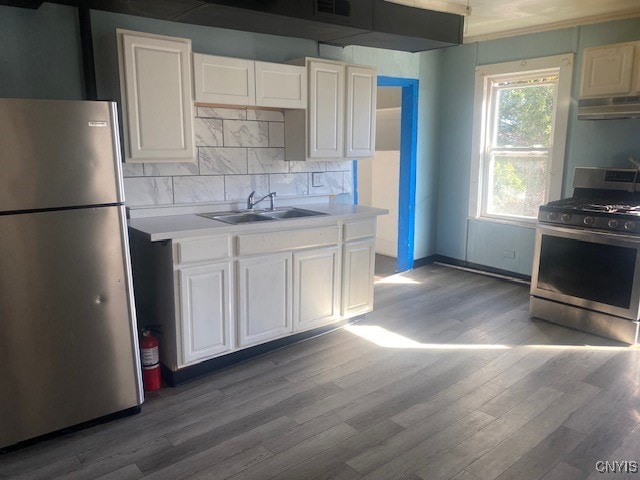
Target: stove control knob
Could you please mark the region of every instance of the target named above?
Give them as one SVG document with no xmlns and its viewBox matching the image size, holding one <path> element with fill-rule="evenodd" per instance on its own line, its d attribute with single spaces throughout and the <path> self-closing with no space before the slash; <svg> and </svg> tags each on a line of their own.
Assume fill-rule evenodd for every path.
<svg viewBox="0 0 640 480">
<path fill-rule="evenodd" d="M 611 228 L 615 228 L 617 227 L 619 223 L 618 220 L 613 219 L 608 221 L 608 226 Z"/>
<path fill-rule="evenodd" d="M 561 216 L 561 220 L 564 222 L 569 222 L 571 219 L 571 215 L 569 214 L 562 214 Z"/>
<path fill-rule="evenodd" d="M 553 212 L 552 212 L 548 214 L 548 219 L 553 221 L 557 219 L 558 217 L 557 213 Z"/>
<path fill-rule="evenodd" d="M 628 231 L 631 231 L 635 229 L 635 222 L 631 221 L 627 221 L 624 225 L 624 229 Z"/>
<path fill-rule="evenodd" d="M 594 218 L 589 216 L 588 216 L 584 218 L 583 223 L 586 225 L 592 225 L 594 222 Z"/>
</svg>

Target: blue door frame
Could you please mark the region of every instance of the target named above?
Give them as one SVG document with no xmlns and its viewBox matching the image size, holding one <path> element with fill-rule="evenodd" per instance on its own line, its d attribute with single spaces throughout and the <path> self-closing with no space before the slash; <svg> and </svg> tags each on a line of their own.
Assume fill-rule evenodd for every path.
<svg viewBox="0 0 640 480">
<path fill-rule="evenodd" d="M 415 79 L 382 76 L 378 76 L 377 85 L 385 87 L 402 87 L 400 150 L 399 192 L 398 201 L 399 214 L 398 225 L 398 237 L 397 270 L 401 272 L 412 269 L 414 262 L 415 203 L 416 185 L 417 137 L 418 97 L 419 80 Z M 358 203 L 357 194 L 357 162 L 354 161 L 353 175 L 354 187 L 354 203 Z"/>
</svg>

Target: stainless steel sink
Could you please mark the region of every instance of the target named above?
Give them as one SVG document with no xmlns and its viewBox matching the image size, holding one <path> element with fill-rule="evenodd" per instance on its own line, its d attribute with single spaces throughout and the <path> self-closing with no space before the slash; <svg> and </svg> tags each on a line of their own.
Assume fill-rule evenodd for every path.
<svg viewBox="0 0 640 480">
<path fill-rule="evenodd" d="M 260 214 L 261 215 L 276 219 L 285 219 L 316 216 L 325 215 L 325 213 L 308 210 L 301 209 L 297 208 L 288 208 L 284 209 L 277 209 L 273 211 L 265 211 Z"/>
<path fill-rule="evenodd" d="M 287 219 L 326 215 L 325 213 L 291 207 L 273 210 L 249 211 L 218 212 L 199 214 L 200 216 L 232 224 L 250 223 L 264 221 L 271 221 Z"/>
<path fill-rule="evenodd" d="M 232 212 L 230 213 L 216 213 L 200 214 L 200 216 L 220 221 L 231 224 L 251 223 L 254 222 L 276 220 L 256 213 L 251 212 L 243 213 L 238 213 Z"/>
</svg>

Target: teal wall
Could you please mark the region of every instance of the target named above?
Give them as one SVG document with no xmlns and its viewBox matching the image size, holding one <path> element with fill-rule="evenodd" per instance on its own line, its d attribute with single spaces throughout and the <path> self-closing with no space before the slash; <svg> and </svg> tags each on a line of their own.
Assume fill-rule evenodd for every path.
<svg viewBox="0 0 640 480">
<path fill-rule="evenodd" d="M 436 250 L 438 254 L 464 260 L 466 247 L 466 221 L 470 174 L 470 162 L 473 102 L 474 75 L 477 49 L 477 44 L 475 44 L 444 50 L 441 75 L 442 81 L 442 107 L 439 161 L 437 217 L 436 231 L 437 235 Z M 423 55 L 434 55 L 430 52 Z"/>
<path fill-rule="evenodd" d="M 640 19 L 631 19 L 495 40 L 445 49 L 441 72 L 442 94 L 442 110 L 439 161 L 436 253 L 453 258 L 522 274 L 531 274 L 535 229 L 484 220 L 468 219 L 469 183 L 470 177 L 472 124 L 475 66 L 573 52 L 574 56 L 572 98 L 564 165 L 563 196 L 571 196 L 573 173 L 576 166 L 604 166 L 629 167 L 628 156 L 640 156 L 640 119 L 605 121 L 580 121 L 576 120 L 582 48 L 640 39 Z M 437 55 L 433 51 L 422 55 Z"/>
<path fill-rule="evenodd" d="M 0 6 L 0 97 L 29 98 L 82 99 L 83 93 L 81 54 L 78 39 L 78 26 L 76 8 L 45 3 L 37 10 Z"/>
<path fill-rule="evenodd" d="M 177 23 L 100 11 L 91 10 L 91 18 L 98 99 L 120 100 L 115 29 L 119 28 L 191 39 L 193 51 L 197 52 L 276 62 L 307 56 L 317 56 L 377 67 L 380 75 L 416 79 L 424 77 L 420 85 L 420 92 L 415 244 L 415 259 L 435 253 L 435 221 L 437 194 L 437 149 L 439 133 L 439 68 L 441 54 L 426 58 L 410 53 L 362 47 L 330 47 L 313 41 Z M 39 10 L 31 10 L 0 6 L 0 44 L 4 46 L 0 55 L 0 96 L 81 99 L 83 94 L 82 73 L 76 8 L 45 3 Z"/>
<path fill-rule="evenodd" d="M 381 75 L 419 79 L 418 158 L 417 170 L 415 258 L 422 258 L 435 253 L 480 264 L 526 274 L 530 273 L 533 251 L 533 229 L 467 218 L 470 174 L 474 76 L 477 65 L 574 52 L 574 79 L 564 172 L 564 196 L 571 195 L 573 170 L 577 165 L 626 167 L 628 156 L 640 156 L 640 120 L 576 121 L 579 68 L 582 48 L 640 39 L 640 19 L 625 20 L 490 41 L 416 54 L 361 47 L 339 47 L 320 46 L 313 41 L 175 23 L 98 11 L 91 11 L 98 92 L 102 99 L 118 99 L 119 94 L 115 40 L 115 28 L 121 28 L 191 38 L 194 51 L 278 62 L 302 56 L 318 56 L 377 66 Z M 84 95 L 76 8 L 45 3 L 36 11 L 0 5 L 0 97 L 80 99 Z"/>
<path fill-rule="evenodd" d="M 442 51 L 435 52 L 431 55 L 427 55 L 354 46 L 342 48 L 321 45 L 320 52 L 322 57 L 335 59 L 357 64 L 377 66 L 379 75 L 383 76 L 415 79 L 419 79 L 418 134 L 417 144 L 414 249 L 414 259 L 420 259 L 436 253 L 436 218 L 438 194 L 437 182 L 441 110 L 441 79 L 440 72 L 443 55 Z"/>
<path fill-rule="evenodd" d="M 443 103 L 442 99 L 443 85 L 443 79 L 440 73 L 443 67 L 444 51 L 440 50 L 432 52 L 428 55 L 420 54 L 418 133 L 416 180 L 416 196 L 415 249 L 414 258 L 418 259 L 432 255 L 436 253 L 436 223 L 438 203 L 438 171 L 441 133 L 442 131 L 441 122 Z"/>
</svg>

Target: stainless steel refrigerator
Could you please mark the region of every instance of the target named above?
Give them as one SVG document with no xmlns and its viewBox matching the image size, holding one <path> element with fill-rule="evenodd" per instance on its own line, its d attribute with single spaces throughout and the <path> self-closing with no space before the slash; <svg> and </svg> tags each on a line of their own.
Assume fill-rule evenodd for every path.
<svg viewBox="0 0 640 480">
<path fill-rule="evenodd" d="M 136 326 L 123 194 L 116 106 L 108 102 L 0 99 L 0 448 L 118 412 L 136 408 L 143 400 L 140 376 Z"/>
</svg>

